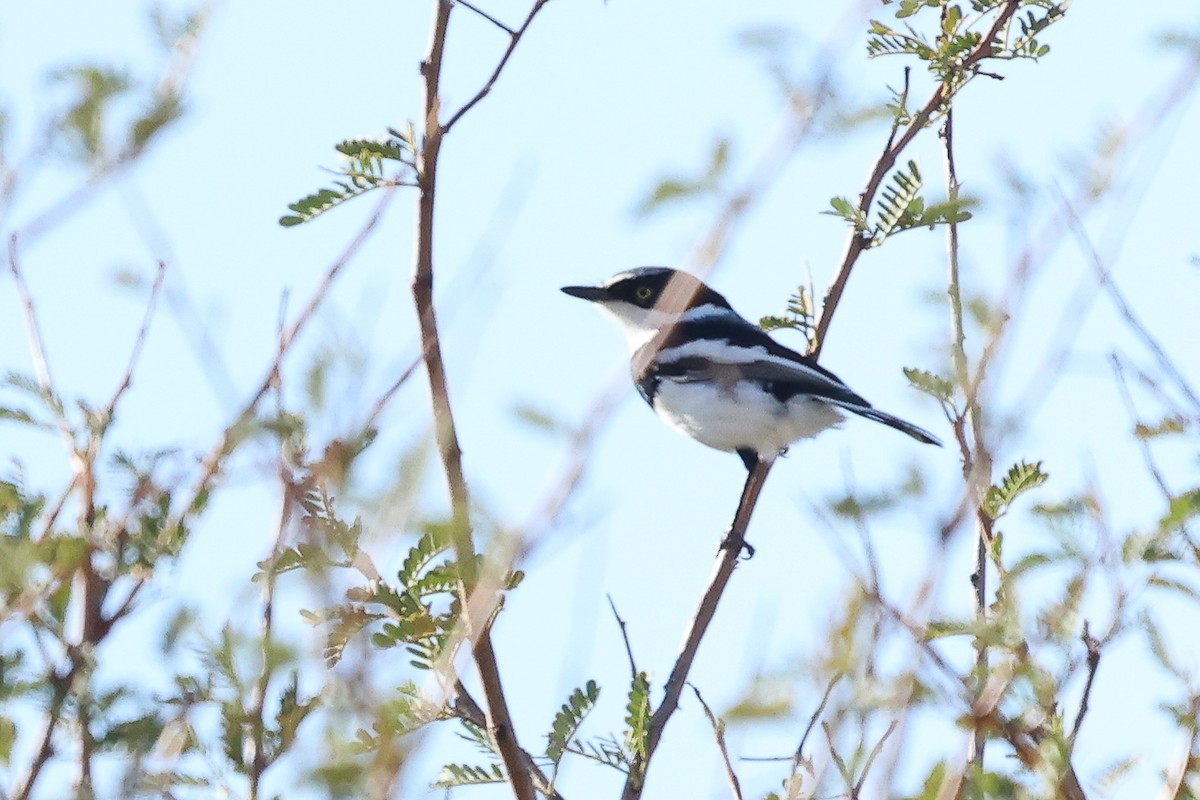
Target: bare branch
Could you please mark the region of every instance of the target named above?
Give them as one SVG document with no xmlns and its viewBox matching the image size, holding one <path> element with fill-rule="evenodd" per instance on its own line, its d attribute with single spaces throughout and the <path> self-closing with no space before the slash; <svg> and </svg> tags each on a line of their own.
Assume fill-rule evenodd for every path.
<svg viewBox="0 0 1200 800">
<path fill-rule="evenodd" d="M 1150 352 L 1161 370 L 1170 378 L 1192 406 L 1192 413 L 1200 418 L 1200 397 L 1179 370 L 1172 359 L 1166 354 L 1162 346 L 1137 316 L 1114 281 L 1111 274 L 1093 243 L 1073 205 L 1060 190 L 1060 205 L 1071 232 L 1075 237 L 1080 248 L 1091 263 L 1099 283 L 1128 327 Z"/>
<path fill-rule="evenodd" d="M 631 678 L 636 680 L 638 671 L 632 649 L 628 634 L 626 622 L 619 614 L 611 595 L 606 595 L 614 616 L 619 626 L 624 643 L 631 671 Z"/>
<path fill-rule="evenodd" d="M 713 574 L 685 634 L 684 643 L 664 688 L 664 698 L 650 718 L 645 745 L 645 756 L 633 763 L 622 794 L 623 800 L 635 800 L 640 797 L 647 768 L 660 740 L 666 724 L 677 708 L 680 696 L 701 641 L 715 613 L 716 609 L 745 545 L 745 533 L 760 493 L 773 463 L 759 460 L 748 475 L 731 528 L 722 545 Z"/>
<path fill-rule="evenodd" d="M 217 442 L 201 463 L 199 474 L 186 496 L 188 500 L 175 511 L 164 527 L 167 532 L 177 529 L 188 515 L 192 513 L 198 502 L 211 488 L 227 456 L 232 452 L 245 428 L 253 418 L 259 404 L 268 393 L 285 358 L 298 336 L 326 299 L 334 282 L 375 230 L 396 190 L 392 188 L 384 188 L 375 211 L 328 270 L 305 306 L 282 335 L 276 355 L 252 394 L 233 421 L 222 433 Z"/>
<path fill-rule="evenodd" d="M 511 28 L 477 6 L 465 0 L 455 0 L 456 3 L 465 7 L 507 33 L 511 37 L 517 37 L 519 34 Z"/>
<path fill-rule="evenodd" d="M 107 418 L 111 420 L 115 413 L 116 407 L 124 393 L 129 389 L 132 384 L 133 375 L 139 360 L 147 337 L 149 326 L 154 315 L 158 299 L 163 288 L 166 271 L 165 262 L 159 260 L 154 281 L 152 285 L 141 325 L 135 338 L 125 370 L 106 408 L 105 414 Z"/>
<path fill-rule="evenodd" d="M 259 800 L 262 778 L 270 763 L 266 750 L 265 705 L 273 672 L 274 626 L 274 606 L 276 583 L 275 563 L 283 547 L 283 543 L 291 522 L 298 494 L 302 490 L 295 480 L 287 451 L 287 442 L 281 437 L 277 457 L 276 469 L 280 490 L 280 504 L 272 547 L 264 567 L 261 590 L 262 608 L 259 627 L 260 645 L 260 671 L 254 682 L 247 712 L 251 729 L 249 743 L 251 752 L 246 764 L 249 780 L 249 800 Z M 278 347 L 277 358 L 281 358 L 285 346 L 284 335 L 286 320 L 286 294 L 280 303 L 278 325 Z M 281 415 L 283 411 L 282 397 L 283 389 L 282 381 L 277 371 L 274 387 L 276 413 Z"/>
<path fill-rule="evenodd" d="M 828 742 L 830 755 L 838 769 L 839 772 L 849 791 L 849 800 L 859 800 L 854 786 L 853 774 L 838 751 L 836 747 L 830 726 L 827 722 L 822 722 L 821 726 Z"/>
<path fill-rule="evenodd" d="M 858 779 L 853 788 L 853 796 L 860 796 L 862 791 L 863 786 L 868 776 L 873 763 L 882 751 L 883 747 L 887 740 L 898 727 L 898 720 L 892 720 L 884 733 L 870 752 L 863 766 L 862 771 Z"/>
<path fill-rule="evenodd" d="M 725 770 L 727 779 L 730 785 L 732 796 L 737 800 L 744 800 L 739 780 L 732 766 L 726 743 L 724 732 L 725 727 L 723 722 L 717 718 L 703 698 L 698 688 L 689 683 L 695 695 L 712 727 Z"/>
<path fill-rule="evenodd" d="M 1087 677 L 1074 724 L 1069 738 L 1070 748 L 1073 752 L 1075 742 L 1085 717 L 1088 713 L 1090 697 L 1101 658 L 1100 641 L 1094 638 L 1090 633 L 1087 621 L 1085 621 L 1081 638 L 1086 648 Z"/>
<path fill-rule="evenodd" d="M 803 753 L 805 745 L 812 731 L 815 727 L 830 698 L 835 687 L 841 680 L 844 674 L 838 673 L 831 678 L 822 696 L 821 700 L 811 716 L 798 745 L 792 760 L 792 767 L 791 771 L 793 775 L 798 771 L 804 760 Z"/>
<path fill-rule="evenodd" d="M 987 569 L 992 538 L 992 520 L 983 508 L 984 486 L 989 480 L 990 464 L 984 442 L 981 407 L 976 396 L 968 396 L 970 385 L 965 347 L 965 331 L 960 281 L 958 224 L 952 218 L 947 227 L 948 296 L 950 301 L 952 333 L 951 350 L 955 384 L 964 395 L 964 407 L 954 421 L 954 430 L 962 458 L 962 472 L 967 484 L 965 494 L 973 508 L 976 519 L 976 534 L 974 567 L 970 579 L 973 588 L 974 610 L 977 621 L 984 622 L 987 611 Z M 946 110 L 940 133 L 942 145 L 948 202 L 954 203 L 959 197 L 960 185 L 956 169 L 954 147 L 953 108 Z M 969 760 L 977 770 L 983 771 L 987 736 L 982 724 L 976 719 L 970 746 Z M 979 675 L 986 674 L 988 666 L 988 649 L 982 638 L 976 637 L 975 672 Z"/>
<path fill-rule="evenodd" d="M 9 267 L 22 309 L 35 374 L 44 394 L 44 400 L 53 412 L 59 432 L 63 438 L 70 453 L 74 454 L 76 447 L 75 438 L 58 402 L 57 393 L 52 378 L 45 346 L 32 296 L 19 264 L 18 251 L 18 235 L 14 234 L 9 238 L 8 259 Z"/>
<path fill-rule="evenodd" d="M 48 711 L 42 738 L 36 753 L 24 778 L 11 795 L 15 800 L 29 800 L 36 783 L 46 765 L 55 754 L 54 735 L 61 723 L 64 706 L 77 670 L 76 666 L 72 664 L 65 675 L 61 676 L 51 672 L 50 681 L 53 687 L 53 694 Z"/>
<path fill-rule="evenodd" d="M 1026 768 L 1032 771 L 1044 767 L 1045 758 L 1038 746 L 1039 732 L 1026 730 L 1018 722 L 1006 721 L 1000 727 L 1005 740 L 1013 747 L 1017 757 Z M 1088 800 L 1070 761 L 1065 759 L 1061 765 L 1055 765 L 1058 772 L 1058 797 L 1062 800 Z"/>
<path fill-rule="evenodd" d="M 1156 461 L 1149 440 L 1144 437 L 1135 437 L 1147 470 L 1165 499 L 1169 502 L 1173 498 L 1173 494 L 1163 474 Z M 1136 406 L 1129 388 L 1122 362 L 1119 356 L 1115 352 L 1110 354 L 1109 359 L 1114 375 L 1117 379 L 1116 384 L 1121 398 L 1131 422 L 1136 424 L 1139 418 Z"/>
<path fill-rule="evenodd" d="M 879 188 L 899 157 L 920 131 L 926 128 L 951 98 L 954 91 L 948 82 L 942 81 L 936 88 L 923 107 L 914 114 L 899 136 L 889 135 L 888 145 L 873 167 L 859 198 L 858 208 L 864 213 L 868 211 Z M 839 267 L 825 295 L 815 329 L 815 334 L 808 354 L 818 359 L 831 323 L 854 266 L 869 244 L 869 237 L 852 228 L 848 236 Z M 1006 0 L 990 29 L 963 60 L 957 71 L 959 76 L 971 73 L 977 64 L 991 54 L 996 38 L 1019 8 L 1021 0 Z"/>
<path fill-rule="evenodd" d="M 509 43 L 493 71 L 481 89 L 441 126 L 441 133 L 446 134 L 470 110 L 490 93 L 523 36 L 536 16 L 549 0 L 535 0 L 523 23 L 514 31 L 468 3 L 461 3 L 509 33 L 510 39 Z"/>
<path fill-rule="evenodd" d="M 423 146 L 417 156 L 418 201 L 412 294 L 419 321 L 423 357 L 429 384 L 436 443 L 450 494 L 452 537 L 459 573 L 459 590 L 466 628 L 486 699 L 486 728 L 500 756 L 517 800 L 536 800 L 531 773 L 521 750 L 504 694 L 497 659 L 490 636 L 489 615 L 474 619 L 473 609 L 494 607 L 489 597 L 473 597 L 479 585 L 470 513 L 470 501 L 447 383 L 433 298 L 434 214 L 440 144 L 454 121 L 485 95 L 507 61 L 519 37 L 515 36 L 487 86 L 445 125 L 438 124 L 441 74 L 448 22 L 452 6 L 451 0 L 435 0 L 428 50 L 420 68 L 423 76 Z M 546 0 L 539 0 L 525 23 L 526 27 Z"/>
<path fill-rule="evenodd" d="M 487 729 L 487 718 L 485 713 L 460 680 L 456 680 L 454 686 L 454 702 L 450 709 L 456 717 L 467 721 L 481 729 Z M 541 792 L 548 800 L 565 800 L 529 753 L 522 749 L 521 757 L 535 784 L 537 791 Z"/>
</svg>

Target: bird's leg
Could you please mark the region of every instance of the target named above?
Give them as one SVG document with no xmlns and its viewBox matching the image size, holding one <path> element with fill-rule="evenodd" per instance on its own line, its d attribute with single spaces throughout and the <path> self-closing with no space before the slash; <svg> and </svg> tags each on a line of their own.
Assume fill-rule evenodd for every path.
<svg viewBox="0 0 1200 800">
<path fill-rule="evenodd" d="M 742 491 L 737 513 L 718 550 L 728 550 L 736 545 L 747 560 L 753 557 L 756 551 L 752 545 L 745 541 L 745 534 L 749 519 L 748 510 L 752 508 L 756 501 L 772 462 L 762 460 L 755 451 L 748 449 L 737 450 L 748 470 L 748 475 Z"/>
</svg>

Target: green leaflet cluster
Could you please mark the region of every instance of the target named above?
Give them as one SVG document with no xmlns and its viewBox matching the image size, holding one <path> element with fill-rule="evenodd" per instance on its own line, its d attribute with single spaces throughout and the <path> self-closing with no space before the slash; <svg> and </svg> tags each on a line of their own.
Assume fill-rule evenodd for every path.
<svg viewBox="0 0 1200 800">
<path fill-rule="evenodd" d="M 292 227 L 305 223 L 353 198 L 385 186 L 412 186 L 416 171 L 415 156 L 417 149 L 415 132 L 411 124 L 404 131 L 388 128 L 388 137 L 376 140 L 368 139 L 345 140 L 334 147 L 344 158 L 344 162 L 336 172 L 343 179 L 335 181 L 332 187 L 323 188 L 289 205 L 292 214 L 282 216 L 278 223 L 284 227 Z M 395 175 L 388 176 L 389 165 L 397 165 Z"/>
</svg>

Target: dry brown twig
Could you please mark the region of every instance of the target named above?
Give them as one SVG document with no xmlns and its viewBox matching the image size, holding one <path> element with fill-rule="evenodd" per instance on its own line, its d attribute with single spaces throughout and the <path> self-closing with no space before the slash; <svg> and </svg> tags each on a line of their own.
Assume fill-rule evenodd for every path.
<svg viewBox="0 0 1200 800">
<path fill-rule="evenodd" d="M 706 717 L 711 724 L 730 788 L 732 797 L 736 800 L 743 800 L 740 782 L 732 765 L 725 738 L 725 723 L 718 719 L 701 694 L 697 687 L 689 683 Z"/>
<path fill-rule="evenodd" d="M 255 415 L 259 405 L 269 392 L 284 361 L 298 337 L 327 298 L 335 281 L 376 229 L 395 192 L 395 186 L 381 189 L 381 196 L 374 211 L 340 255 L 330 266 L 305 305 L 283 332 L 275 355 L 250 397 L 243 405 L 233 421 L 220 434 L 217 442 L 201 462 L 199 472 L 185 496 L 188 500 L 177 508 L 164 526 L 165 531 L 176 531 L 186 518 L 193 513 L 202 497 L 209 492 L 222 467 Z"/>
<path fill-rule="evenodd" d="M 116 577 L 107 575 L 96 567 L 96 556 L 106 550 L 104 530 L 98 530 L 96 515 L 96 460 L 119 403 L 131 385 L 163 283 L 165 265 L 160 262 L 138 333 L 135 337 L 124 372 L 107 404 L 97 415 L 100 424 L 77 430 L 65 414 L 52 374 L 33 299 L 19 264 L 17 234 L 10 236 L 9 266 L 23 311 L 33 366 L 44 404 L 50 409 L 67 450 L 72 475 L 68 486 L 43 518 L 43 537 L 50 534 L 69 498 L 78 492 L 80 509 L 77 528 L 85 544 L 85 552 L 74 572 L 79 579 L 77 594 L 81 617 L 77 641 L 62 641 L 66 663 L 61 673 L 49 659 L 54 694 L 42 739 L 26 775 L 14 791 L 15 797 L 28 798 L 47 763 L 54 756 L 54 736 L 61 724 L 64 707 L 80 677 L 90 674 L 92 654 L 116 623 L 128 614 L 145 580 L 136 580 L 124 601 L 106 616 L 103 607 Z M 91 706 L 84 701 L 76 708 L 78 741 L 76 790 L 91 795 L 93 788 L 92 761 L 96 744 L 91 731 Z M 69 575 L 58 575 L 40 590 L 46 592 L 68 579 Z M 123 526 L 118 526 L 117 543 L 124 541 Z"/>
<path fill-rule="evenodd" d="M 490 625 L 496 587 L 481 585 L 475 566 L 476 549 L 471 528 L 469 488 L 463 471 L 461 453 L 446 377 L 433 294 L 434 270 L 434 216 L 440 149 L 445 135 L 464 115 L 490 92 L 519 42 L 546 0 L 536 0 L 521 27 L 515 31 L 491 20 L 509 33 L 510 43 L 483 87 L 444 123 L 440 121 L 441 101 L 440 86 L 448 26 L 453 0 L 434 0 L 428 49 L 421 65 L 423 98 L 421 123 L 422 145 L 416 155 L 417 191 L 416 243 L 412 275 L 412 295 L 418 317 L 422 350 L 430 391 L 436 444 L 450 496 L 452 540 L 459 572 L 460 598 L 466 631 L 484 692 L 486 729 L 503 764 L 517 800 L 534 800 L 535 794 L 528 754 L 520 747 L 502 686 L 497 657 L 491 640 Z"/>
<path fill-rule="evenodd" d="M 745 545 L 746 530 L 772 463 L 760 460 L 748 475 L 730 531 L 721 546 L 721 551 L 712 576 L 686 632 L 681 650 L 664 687 L 664 697 L 650 717 L 644 745 L 644 755 L 634 759 L 622 794 L 623 800 L 635 800 L 641 796 L 646 769 L 659 743 L 666 724 L 678 706 L 680 696 L 701 641 L 714 615 L 720 599 L 731 577 Z"/>
<path fill-rule="evenodd" d="M 928 127 L 940 109 L 951 99 L 952 93 L 948 82 L 941 82 L 921 109 L 911 116 L 907 125 L 894 127 L 882 154 L 872 168 L 856 207 L 864 214 L 869 210 L 881 185 L 901 154 L 922 130 Z M 856 262 L 869 245 L 871 237 L 851 227 L 838 269 L 826 292 L 814 330 L 814 337 L 808 354 L 817 359 L 823 347 L 832 319 Z M 1020 0 L 1006 0 L 989 30 L 981 37 L 979 43 L 964 58 L 958 70 L 959 75 L 968 75 L 980 61 L 990 56 L 997 39 L 1019 7 Z"/>
</svg>

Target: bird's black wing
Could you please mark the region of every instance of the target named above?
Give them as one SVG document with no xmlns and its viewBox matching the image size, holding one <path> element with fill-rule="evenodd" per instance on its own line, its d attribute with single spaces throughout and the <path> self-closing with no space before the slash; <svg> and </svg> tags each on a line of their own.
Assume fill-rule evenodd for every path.
<svg viewBox="0 0 1200 800">
<path fill-rule="evenodd" d="M 728 385 L 745 380 L 757 382 L 764 390 L 784 403 L 801 396 L 811 397 L 889 426 L 923 442 L 940 445 L 940 441 L 928 431 L 878 409 L 848 388 L 837 376 L 808 357 L 778 343 L 759 328 L 733 313 L 714 312 L 694 319 L 683 319 L 658 342 L 647 344 L 634 358 L 634 379 L 640 393 L 651 406 L 661 379 L 683 382 L 708 382 Z M 701 346 L 705 342 L 718 343 L 723 347 Z"/>
<path fill-rule="evenodd" d="M 641 349 L 634 357 L 634 380 L 646 402 L 652 402 L 659 381 L 665 378 L 683 382 L 704 381 L 722 383 L 744 380 L 756 381 L 783 403 L 799 395 L 810 395 L 848 406 L 871 407 L 865 399 L 851 391 L 838 377 L 809 358 L 776 342 L 761 329 L 732 312 L 716 312 L 694 318 L 684 318 L 665 334 Z M 720 356 L 710 346 L 698 354 L 698 342 L 721 344 Z"/>
</svg>

